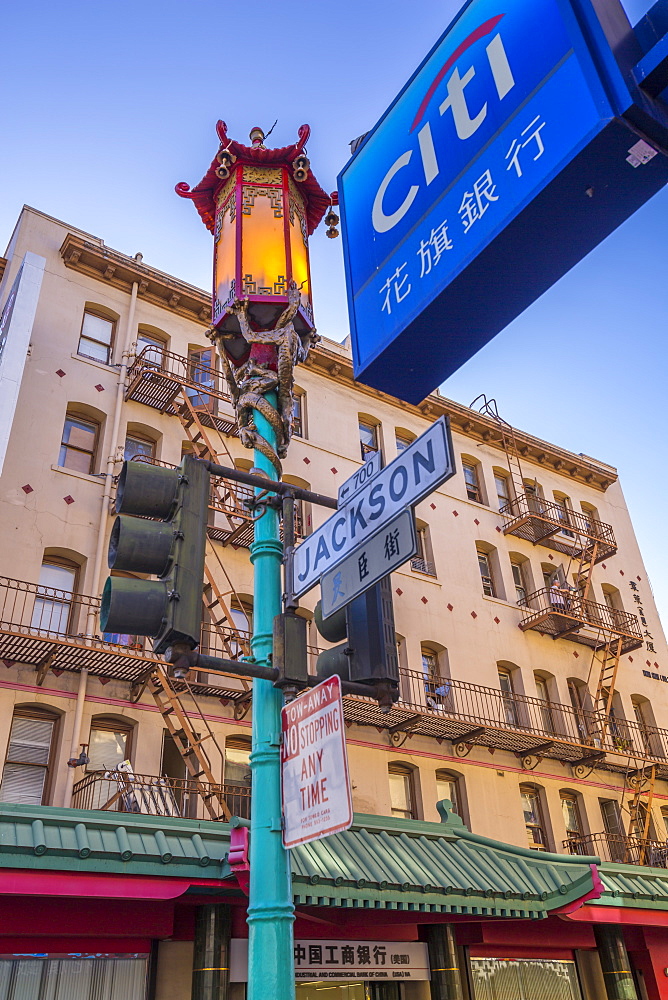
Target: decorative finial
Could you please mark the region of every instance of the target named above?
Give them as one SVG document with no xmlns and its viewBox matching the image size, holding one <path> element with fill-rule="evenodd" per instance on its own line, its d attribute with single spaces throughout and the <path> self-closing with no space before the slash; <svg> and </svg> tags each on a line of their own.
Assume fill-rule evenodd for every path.
<svg viewBox="0 0 668 1000">
<path fill-rule="evenodd" d="M 263 144 L 265 136 L 263 131 L 260 127 L 256 126 L 251 129 L 249 135 L 253 148 L 265 148 Z"/>
</svg>

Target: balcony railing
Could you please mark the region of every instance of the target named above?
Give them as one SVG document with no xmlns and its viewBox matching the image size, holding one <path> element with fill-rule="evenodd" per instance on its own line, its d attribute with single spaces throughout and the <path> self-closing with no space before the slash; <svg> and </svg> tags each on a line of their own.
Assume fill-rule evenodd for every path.
<svg viewBox="0 0 668 1000">
<path fill-rule="evenodd" d="M 531 494 L 521 494 L 501 507 L 500 512 L 508 519 L 503 529 L 505 534 L 510 534 L 578 558 L 587 549 L 597 563 L 615 554 L 617 546 L 612 526 L 588 515 L 565 508 L 559 504 Z M 592 551 L 596 544 L 596 552 Z"/>
<path fill-rule="evenodd" d="M 196 411 L 201 422 L 226 434 L 236 433 L 236 420 L 232 407 L 232 401 L 222 373 L 194 359 L 181 356 L 154 345 L 148 345 L 136 357 L 129 369 L 125 399 L 142 403 L 169 414 L 178 414 L 176 396 L 182 391 L 188 399 L 189 406 Z"/>
<path fill-rule="evenodd" d="M 210 815 L 193 779 L 114 772 L 90 772 L 73 786 L 72 807 L 81 809 L 120 812 L 199 819 L 209 819 Z M 200 783 L 205 795 L 223 798 L 231 815 L 249 819 L 251 804 L 251 787 L 232 784 L 215 785 Z"/>
<path fill-rule="evenodd" d="M 431 736 L 469 749 L 474 745 L 509 751 L 519 757 L 548 758 L 570 763 L 623 771 L 628 768 L 629 757 L 656 762 L 657 776 L 668 777 L 668 730 L 638 725 L 636 721 L 605 717 L 603 713 L 581 710 L 565 705 L 460 680 L 430 676 L 421 671 L 402 670 L 400 678 L 400 699 L 388 714 L 382 715 L 371 701 L 355 697 L 343 699 L 348 721 L 387 728 L 395 741 L 406 739 L 406 734 Z"/>
<path fill-rule="evenodd" d="M 556 637 L 565 637 L 575 642 L 594 648 L 600 647 L 608 639 L 621 638 L 623 654 L 643 646 L 643 638 L 639 623 L 635 615 L 584 599 L 577 592 L 553 587 L 540 589 L 525 598 L 526 613 L 519 625 L 522 630 L 530 629 Z"/>
<path fill-rule="evenodd" d="M 134 682 L 145 675 L 151 664 L 161 660 L 152 653 L 151 640 L 142 636 L 102 633 L 99 627 L 100 598 L 15 580 L 0 576 L 0 659 L 9 665 L 16 663 L 34 664 L 38 671 L 79 671 L 85 666 L 93 675 Z M 233 659 L 249 652 L 251 633 L 246 630 L 204 622 L 201 628 L 200 649 L 209 655 Z M 239 679 L 194 671 L 192 680 L 199 692 L 235 701 L 245 696 L 247 689 Z M 307 649 L 312 666 L 321 650 L 309 645 Z"/>
<path fill-rule="evenodd" d="M 563 848 L 571 854 L 580 855 L 599 856 L 602 861 L 662 868 L 668 868 L 668 843 L 649 839 L 630 837 L 620 834 L 597 833 L 591 835 L 576 837 L 563 841 Z"/>
<path fill-rule="evenodd" d="M 432 576 L 436 576 L 436 572 L 434 563 L 421 557 L 416 557 L 411 560 L 411 570 Z"/>
</svg>

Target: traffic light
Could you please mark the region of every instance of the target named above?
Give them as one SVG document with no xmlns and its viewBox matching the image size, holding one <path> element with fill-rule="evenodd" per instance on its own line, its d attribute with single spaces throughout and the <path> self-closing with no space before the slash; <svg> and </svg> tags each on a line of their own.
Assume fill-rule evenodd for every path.
<svg viewBox="0 0 668 1000">
<path fill-rule="evenodd" d="M 322 618 L 320 601 L 315 608 L 315 620 L 319 633 L 329 642 L 347 641 L 320 654 L 317 661 L 316 672 L 323 679 L 338 673 L 342 679 L 371 685 L 385 682 L 397 686 L 399 677 L 390 577 L 385 577 L 364 593 L 326 619 Z"/>
<path fill-rule="evenodd" d="M 111 570 L 154 575 L 157 581 L 115 576 L 108 577 L 103 590 L 100 619 L 103 632 L 145 635 L 155 638 L 153 649 L 159 655 L 176 642 L 184 642 L 192 648 L 199 646 L 202 608 L 202 594 L 210 478 L 206 465 L 187 454 L 178 470 L 134 462 L 125 462 L 118 483 L 115 508 L 118 515 L 112 528 L 108 554 L 108 565 Z"/>
</svg>

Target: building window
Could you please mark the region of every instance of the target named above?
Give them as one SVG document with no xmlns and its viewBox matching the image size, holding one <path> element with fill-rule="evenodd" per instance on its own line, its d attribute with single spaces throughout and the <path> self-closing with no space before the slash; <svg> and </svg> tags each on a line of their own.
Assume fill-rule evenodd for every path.
<svg viewBox="0 0 668 1000">
<path fill-rule="evenodd" d="M 61 441 L 58 463 L 60 467 L 88 474 L 92 474 L 94 470 L 96 449 L 99 427 L 96 422 L 67 413 L 64 425 Z"/>
<path fill-rule="evenodd" d="M 515 587 L 515 594 L 517 604 L 522 606 L 526 605 L 527 589 L 525 580 L 523 563 L 513 560 L 511 563 L 512 574 Z"/>
<path fill-rule="evenodd" d="M 414 801 L 413 774 L 410 769 L 399 764 L 390 764 L 388 770 L 390 790 L 391 815 L 407 819 L 415 818 Z"/>
<path fill-rule="evenodd" d="M 553 713 L 547 679 L 538 675 L 534 675 L 537 695 L 541 702 L 539 709 L 540 723 L 544 732 L 551 733 L 555 733 L 555 727 Z"/>
<path fill-rule="evenodd" d="M 80 336 L 77 353 L 88 358 L 107 364 L 110 362 L 115 326 L 115 322 L 89 311 L 85 311 Z"/>
<path fill-rule="evenodd" d="M 529 847 L 534 850 L 547 851 L 547 840 L 543 818 L 539 791 L 531 786 L 520 786 L 522 806 Z"/>
<path fill-rule="evenodd" d="M 248 654 L 249 645 L 252 628 L 252 611 L 247 604 L 235 606 L 229 608 L 231 618 L 234 625 L 234 630 L 231 637 L 230 646 L 232 657 L 244 656 Z"/>
<path fill-rule="evenodd" d="M 452 803 L 452 812 L 463 818 L 461 803 L 461 798 L 459 785 L 460 779 L 456 776 L 445 770 L 437 770 L 436 775 L 437 801 L 441 801 L 447 799 Z"/>
<path fill-rule="evenodd" d="M 155 458 L 156 447 L 155 442 L 147 438 L 142 437 L 133 433 L 126 436 L 124 450 L 124 460 L 129 461 L 138 457 L 150 459 Z"/>
<path fill-rule="evenodd" d="M 562 812 L 568 840 L 578 840 L 583 834 L 576 794 L 572 793 L 562 792 L 561 797 Z"/>
<path fill-rule="evenodd" d="M 567 497 L 554 494 L 554 502 L 557 509 L 557 519 L 562 523 L 561 533 L 573 539 L 574 533 L 569 529 L 572 522 L 571 515 L 570 501 Z"/>
<path fill-rule="evenodd" d="M 415 436 L 405 432 L 396 430 L 395 434 L 396 452 L 399 454 L 406 450 L 412 443 L 415 439 Z"/>
<path fill-rule="evenodd" d="M 411 559 L 411 566 L 412 570 L 432 576 L 436 576 L 435 567 L 432 553 L 428 526 L 425 525 L 421 526 L 417 526 L 416 534 L 417 544 L 417 549 L 416 556 Z"/>
<path fill-rule="evenodd" d="M 569 678 L 567 682 L 569 697 L 574 713 L 574 718 L 576 733 L 577 737 L 583 741 L 588 740 L 589 734 L 589 730 L 584 699 L 586 691 L 585 686 Z"/>
<path fill-rule="evenodd" d="M 510 670 L 504 667 L 498 667 L 498 672 L 499 684 L 502 694 L 503 717 L 506 723 L 513 727 L 518 727 L 518 718 L 512 674 Z"/>
<path fill-rule="evenodd" d="M 136 356 L 142 354 L 142 362 L 148 365 L 152 365 L 156 367 L 161 367 L 164 360 L 164 356 L 165 346 L 164 342 L 155 337 L 139 331 L 136 343 Z"/>
<path fill-rule="evenodd" d="M 490 597 L 497 597 L 496 590 L 490 562 L 489 554 L 478 549 L 477 554 L 478 562 L 482 583 L 483 595 Z"/>
<path fill-rule="evenodd" d="M 44 997 L 65 997 L 69 1000 L 145 1000 L 148 958 L 129 955 L 112 957 L 96 955 L 95 957 L 60 957 L 0 958 L 1 997 L 31 998 Z"/>
<path fill-rule="evenodd" d="M 34 601 L 30 627 L 39 631 L 66 635 L 71 631 L 72 599 L 76 584 L 78 571 L 75 565 L 53 559 L 45 559 L 40 570 L 37 593 Z"/>
<path fill-rule="evenodd" d="M 86 772 L 103 772 L 116 770 L 119 764 L 128 759 L 130 755 L 132 728 L 111 719 L 94 719 L 91 724 L 89 739 L 88 755 L 90 759 L 86 767 Z"/>
<path fill-rule="evenodd" d="M 204 409 L 215 413 L 217 399 L 205 390 L 214 390 L 216 380 L 214 348 L 193 348 L 188 351 L 188 378 L 192 384 L 184 388 L 191 405 L 195 409 Z"/>
<path fill-rule="evenodd" d="M 466 493 L 469 500 L 479 503 L 483 503 L 479 480 L 477 467 L 475 465 L 463 463 L 462 466 L 466 489 Z"/>
<path fill-rule="evenodd" d="M 367 421 L 359 420 L 359 433 L 361 453 L 362 460 L 365 462 L 379 451 L 378 430 L 378 425 Z"/>
<path fill-rule="evenodd" d="M 0 801 L 31 805 L 43 804 L 46 794 L 56 722 L 56 717 L 45 712 L 16 710 L 13 718 L 0 789 Z"/>
<path fill-rule="evenodd" d="M 500 473 L 495 473 L 494 478 L 499 510 L 503 510 L 510 502 L 510 493 L 509 480 L 507 476 Z"/>
<path fill-rule="evenodd" d="M 306 438 L 306 393 L 295 389 L 293 395 L 294 401 L 292 415 L 292 425 L 293 435 L 302 438 Z"/>
</svg>

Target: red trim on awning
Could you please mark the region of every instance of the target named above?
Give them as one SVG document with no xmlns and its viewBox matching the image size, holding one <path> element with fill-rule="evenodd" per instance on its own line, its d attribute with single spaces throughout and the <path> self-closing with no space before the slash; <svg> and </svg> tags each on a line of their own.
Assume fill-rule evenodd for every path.
<svg viewBox="0 0 668 1000">
<path fill-rule="evenodd" d="M 147 899 L 168 900 L 181 896 L 193 885 L 204 885 L 226 887 L 226 883 L 217 879 L 187 879 L 171 877 L 133 876 L 62 871 L 34 871 L 22 869 L 0 869 L 0 894 L 47 896 L 69 896 L 130 899 Z"/>
<path fill-rule="evenodd" d="M 585 905 L 573 913 L 561 915 L 561 919 L 597 923 L 618 923 L 626 925 L 640 925 L 662 927 L 668 927 L 668 911 L 659 910 L 608 906 L 604 905 L 594 906 Z"/>
</svg>

